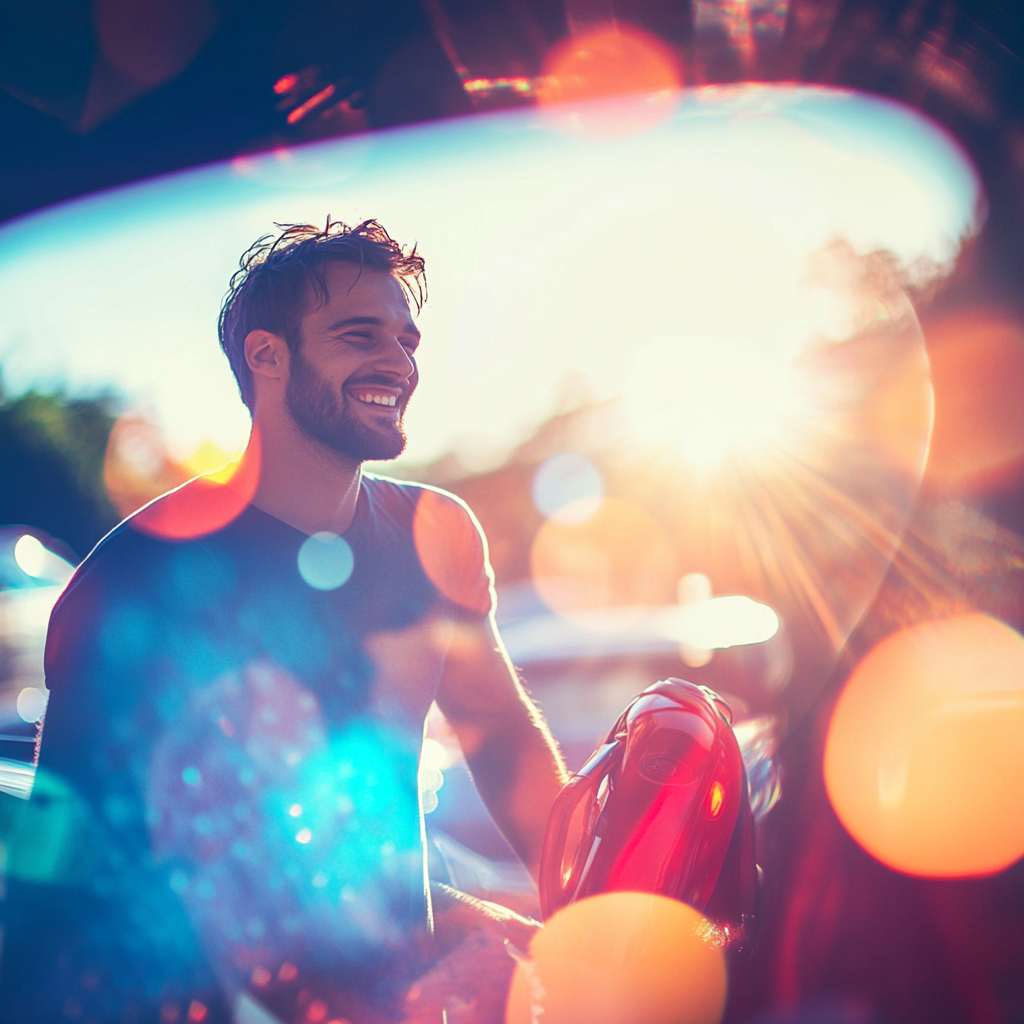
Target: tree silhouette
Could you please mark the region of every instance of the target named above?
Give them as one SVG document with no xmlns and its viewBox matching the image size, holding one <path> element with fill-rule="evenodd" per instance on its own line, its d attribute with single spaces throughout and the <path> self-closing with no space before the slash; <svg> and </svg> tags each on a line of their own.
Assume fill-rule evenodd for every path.
<svg viewBox="0 0 1024 1024">
<path fill-rule="evenodd" d="M 104 457 L 108 438 L 115 420 L 113 397 L 106 395 L 90 398 L 70 398 L 62 392 L 47 394 L 32 391 L 8 399 L 0 389 L 0 524 L 32 526 L 65 543 L 78 561 L 119 519 L 107 496 L 103 480 Z"/>
</svg>

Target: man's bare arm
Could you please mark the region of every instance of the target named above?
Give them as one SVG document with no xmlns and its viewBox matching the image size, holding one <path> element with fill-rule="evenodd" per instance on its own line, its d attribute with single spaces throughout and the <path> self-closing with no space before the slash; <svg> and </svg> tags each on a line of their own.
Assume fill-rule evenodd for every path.
<svg viewBox="0 0 1024 1024">
<path fill-rule="evenodd" d="M 523 689 L 500 640 L 491 617 L 474 624 L 458 624 L 436 702 L 457 735 L 477 787 L 494 820 L 534 878 L 538 877 L 539 863 L 549 812 L 556 796 L 567 779 L 564 763 L 538 709 Z"/>
</svg>

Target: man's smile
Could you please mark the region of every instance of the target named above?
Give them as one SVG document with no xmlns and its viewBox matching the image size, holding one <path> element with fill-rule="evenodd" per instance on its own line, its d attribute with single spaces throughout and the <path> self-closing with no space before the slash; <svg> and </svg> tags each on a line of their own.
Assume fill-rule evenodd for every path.
<svg viewBox="0 0 1024 1024">
<path fill-rule="evenodd" d="M 404 392 L 401 388 L 387 387 L 377 385 L 369 386 L 365 385 L 346 388 L 347 392 L 360 403 L 395 409 L 402 397 Z"/>
</svg>

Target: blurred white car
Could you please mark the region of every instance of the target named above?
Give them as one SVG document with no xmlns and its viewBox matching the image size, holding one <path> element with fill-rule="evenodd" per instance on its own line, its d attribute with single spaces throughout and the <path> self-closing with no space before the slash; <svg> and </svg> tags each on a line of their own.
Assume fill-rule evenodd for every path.
<svg viewBox="0 0 1024 1024">
<path fill-rule="evenodd" d="M 48 696 L 44 681 L 43 656 L 50 612 L 74 571 L 73 566 L 48 546 L 49 540 L 40 532 L 20 527 L 0 527 L 0 791 L 26 798 L 31 791 L 39 721 L 44 713 Z"/>
</svg>

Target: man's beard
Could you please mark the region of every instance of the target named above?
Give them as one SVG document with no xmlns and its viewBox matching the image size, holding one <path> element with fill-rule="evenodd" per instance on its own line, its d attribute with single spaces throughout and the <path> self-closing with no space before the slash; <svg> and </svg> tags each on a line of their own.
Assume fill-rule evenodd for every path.
<svg viewBox="0 0 1024 1024">
<path fill-rule="evenodd" d="M 396 423 L 371 427 L 362 422 L 354 412 L 347 407 L 344 397 L 336 393 L 328 383 L 303 357 L 297 348 L 291 354 L 289 379 L 286 389 L 286 400 L 293 419 L 304 432 L 335 451 L 362 462 L 394 459 L 404 451 L 407 440 L 400 417 Z M 394 381 L 368 378 L 360 383 L 393 386 Z"/>
</svg>

